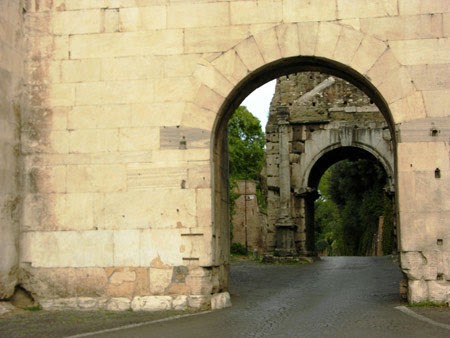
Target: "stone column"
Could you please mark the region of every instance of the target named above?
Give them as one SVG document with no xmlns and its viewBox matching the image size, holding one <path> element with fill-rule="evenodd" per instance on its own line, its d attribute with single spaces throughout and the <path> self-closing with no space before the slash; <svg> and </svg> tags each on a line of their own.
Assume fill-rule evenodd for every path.
<svg viewBox="0 0 450 338">
<path fill-rule="evenodd" d="M 279 143 L 279 181 L 280 193 L 279 216 L 276 225 L 276 239 L 275 256 L 292 256 L 297 254 L 295 246 L 294 234 L 296 227 L 291 217 L 290 203 L 291 197 L 290 167 L 289 150 L 289 111 L 287 106 L 279 106 L 277 109 L 278 129 Z"/>
</svg>

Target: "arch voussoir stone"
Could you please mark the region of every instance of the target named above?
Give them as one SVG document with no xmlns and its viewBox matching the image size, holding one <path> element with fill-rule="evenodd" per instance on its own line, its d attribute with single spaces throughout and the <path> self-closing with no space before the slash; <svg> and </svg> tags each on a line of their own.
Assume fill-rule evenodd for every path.
<svg viewBox="0 0 450 338">
<path fill-rule="evenodd" d="M 234 47 L 234 49 L 248 69 L 249 71 L 253 71 L 266 64 L 257 44 L 254 36 L 250 36 L 245 40 L 240 43 Z"/>
<path fill-rule="evenodd" d="M 325 57 L 331 59 L 334 54 L 335 49 L 339 38 L 342 32 L 342 26 L 338 24 L 331 22 L 320 22 L 319 25 L 317 34 L 316 45 L 314 51 L 314 56 L 318 56 Z"/>
<path fill-rule="evenodd" d="M 282 24 L 275 27 L 275 31 L 276 29 L 277 39 L 281 54 L 283 58 L 292 57 L 300 55 L 300 50 L 298 28 L 298 24 Z"/>
<path fill-rule="evenodd" d="M 222 74 L 214 67 L 206 62 L 198 65 L 193 75 L 198 79 L 202 79 L 203 84 L 207 85 L 210 88 L 217 93 L 225 97 L 226 97 L 236 84 L 231 78 L 231 81 Z"/>
<path fill-rule="evenodd" d="M 263 58 L 265 63 L 269 63 L 282 58 L 282 54 L 279 46 L 278 39 L 275 27 L 262 31 L 254 35 L 255 40 L 261 54 Z"/>
</svg>

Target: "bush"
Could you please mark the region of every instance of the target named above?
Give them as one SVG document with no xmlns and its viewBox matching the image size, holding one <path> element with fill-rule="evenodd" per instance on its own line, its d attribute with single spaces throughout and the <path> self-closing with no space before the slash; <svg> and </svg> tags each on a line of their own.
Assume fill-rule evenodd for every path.
<svg viewBox="0 0 450 338">
<path fill-rule="evenodd" d="M 243 244 L 239 243 L 232 243 L 230 250 L 231 254 L 238 255 L 246 255 L 248 254 L 248 250 L 247 249 Z"/>
</svg>

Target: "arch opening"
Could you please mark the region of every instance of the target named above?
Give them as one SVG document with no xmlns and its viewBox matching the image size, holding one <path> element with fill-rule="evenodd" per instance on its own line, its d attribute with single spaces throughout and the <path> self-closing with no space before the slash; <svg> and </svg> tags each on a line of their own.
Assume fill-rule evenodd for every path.
<svg viewBox="0 0 450 338">
<path fill-rule="evenodd" d="M 391 169 L 388 163 L 381 161 L 375 152 L 358 147 L 340 147 L 326 151 L 314 163 L 307 177 L 308 185 L 311 192 L 305 200 L 306 245 L 309 251 L 320 256 L 336 255 L 341 256 L 357 255 L 370 256 L 382 256 L 396 251 L 396 241 L 395 234 L 396 222 L 394 216 L 395 203 Z"/>
<path fill-rule="evenodd" d="M 376 88 L 362 75 L 345 65 L 328 59 L 317 57 L 302 57 L 298 56 L 275 61 L 265 65 L 249 74 L 234 87 L 222 105 L 216 119 L 212 134 L 213 156 L 213 217 L 214 221 L 213 232 L 213 264 L 227 267 L 230 263 L 229 254 L 230 241 L 229 230 L 230 219 L 229 210 L 228 164 L 227 133 L 227 124 L 234 111 L 247 96 L 254 90 L 265 83 L 274 79 L 294 73 L 307 72 L 318 72 L 338 77 L 350 83 L 364 92 L 377 107 L 386 121 L 392 140 L 394 156 L 395 158 L 395 138 L 393 118 L 386 102 Z M 326 157 L 328 162 L 324 162 L 323 167 L 350 152 L 355 151 L 355 147 L 333 152 L 335 160 L 331 157 Z M 320 180 L 321 174 L 315 168 L 314 173 L 308 180 L 308 185 Z M 359 150 L 355 152 L 364 157 L 371 157 L 370 152 Z M 395 169 L 392 167 L 388 175 L 393 178 Z M 309 252 L 314 253 L 314 249 Z"/>
</svg>

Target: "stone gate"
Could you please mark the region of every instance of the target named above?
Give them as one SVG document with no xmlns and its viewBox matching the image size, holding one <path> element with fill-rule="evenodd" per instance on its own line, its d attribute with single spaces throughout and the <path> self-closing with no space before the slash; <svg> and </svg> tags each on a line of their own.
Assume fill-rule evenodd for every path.
<svg viewBox="0 0 450 338">
<path fill-rule="evenodd" d="M 281 255 L 299 254 L 305 256 L 315 256 L 314 239 L 314 201 L 319 197 L 318 188 L 319 181 L 324 172 L 333 164 L 344 159 L 364 158 L 379 162 L 385 169 L 388 179 L 388 190 L 392 195 L 395 189 L 394 174 L 394 156 L 392 139 L 388 125 L 383 116 L 371 99 L 354 86 L 341 79 L 315 72 L 304 72 L 283 77 L 277 80 L 276 90 L 271 104 L 269 118 L 266 128 L 266 143 L 267 158 L 265 172 L 267 178 L 268 214 L 268 250 Z M 286 226 L 290 228 L 286 230 L 290 237 L 288 242 L 284 242 L 281 238 L 277 238 Z M 282 204 L 287 206 L 285 214 L 281 216 Z"/>
<path fill-rule="evenodd" d="M 229 257 L 229 231 L 226 136 L 226 124 L 233 111 L 251 91 L 271 79 L 302 71 L 318 71 L 343 78 L 365 92 L 377 105 L 388 124 L 394 148 L 394 167 L 400 236 L 401 267 L 409 277 L 409 301 L 448 301 L 450 290 L 449 185 L 450 25 L 450 3 L 445 0 L 185 0 L 88 0 L 6 0 L 0 2 L 0 82 L 1 160 L 0 297 L 7 300 L 18 284 L 29 291 L 45 308 L 68 307 L 123 309 L 214 307 L 227 288 Z"/>
</svg>

